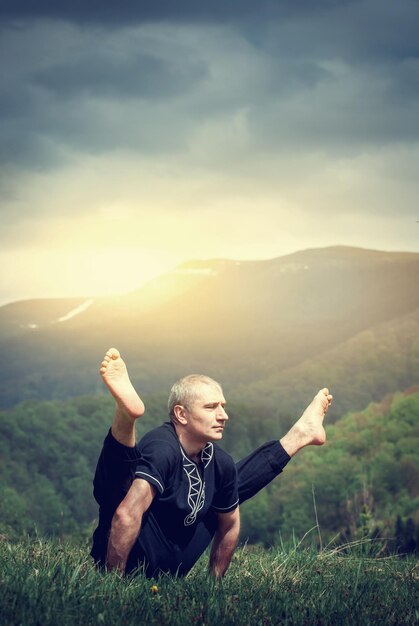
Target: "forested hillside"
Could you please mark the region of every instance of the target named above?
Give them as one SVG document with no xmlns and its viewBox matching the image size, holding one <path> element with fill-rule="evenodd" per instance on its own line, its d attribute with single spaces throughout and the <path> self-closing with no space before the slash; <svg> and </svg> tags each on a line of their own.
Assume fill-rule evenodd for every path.
<svg viewBox="0 0 419 626">
<path fill-rule="evenodd" d="M 112 421 L 114 401 L 104 397 L 79 397 L 66 402 L 54 401 L 21 403 L 12 410 L 0 413 L 0 488 L 2 504 L 0 517 L 2 530 L 13 535 L 36 530 L 42 535 L 63 535 L 80 531 L 93 522 L 97 512 L 97 508 L 92 496 L 92 482 L 95 465 L 104 438 Z M 144 429 L 153 425 L 154 403 L 152 397 L 148 401 L 148 411 L 143 423 Z"/>
<path fill-rule="evenodd" d="M 388 539 L 387 546 L 399 549 L 419 548 L 419 454 L 418 450 L 419 432 L 419 387 L 389 396 L 380 403 L 372 404 L 362 412 L 349 413 L 334 425 L 327 427 L 328 442 L 321 448 L 308 448 L 292 459 L 281 478 L 243 507 L 247 531 L 251 539 L 275 543 L 279 533 L 287 540 L 294 531 L 299 538 L 317 523 L 316 512 L 323 541 L 342 542 L 358 540 L 362 537 L 379 537 Z M 317 529 L 312 536 L 319 543 Z"/>
<path fill-rule="evenodd" d="M 399 548 L 410 539 L 416 545 L 416 529 L 419 525 L 419 454 L 417 443 L 419 436 L 419 388 L 386 397 L 380 404 L 371 404 L 365 411 L 348 414 L 336 424 L 327 426 L 328 442 L 321 448 L 307 448 L 291 461 L 280 478 L 275 480 L 270 487 L 242 507 L 242 538 L 270 545 L 291 537 L 294 531 L 299 538 L 315 525 L 314 495 L 323 541 L 343 542 L 365 536 L 395 537 L 397 516 L 399 516 Z M 0 495 L 1 499 L 0 532 L 10 537 L 37 532 L 42 535 L 88 534 L 96 517 L 96 507 L 91 494 L 91 483 L 96 460 L 113 415 L 113 400 L 102 397 L 79 397 L 68 401 L 26 402 L 0 414 Z M 265 415 L 263 421 L 258 418 L 257 407 L 229 405 L 230 418 L 222 445 L 237 459 L 265 440 L 280 437 L 274 415 Z M 139 435 L 166 419 L 165 396 L 146 396 L 146 415 L 138 425 Z M 309 536 L 318 541 L 317 531 Z M 394 541 L 387 546 L 398 548 Z"/>
<path fill-rule="evenodd" d="M 281 426 L 288 426 L 300 408 L 317 388 L 323 386 L 329 387 L 335 396 L 335 401 L 330 417 L 333 422 L 349 411 L 361 410 L 372 401 L 378 401 L 393 389 L 405 389 L 418 383 L 419 379 L 419 309 L 409 314 L 378 325 L 359 333 L 342 343 L 325 350 L 312 358 L 306 359 L 300 363 L 236 388 L 235 393 L 243 400 L 251 400 L 257 398 L 265 405 L 273 408 Z"/>
</svg>

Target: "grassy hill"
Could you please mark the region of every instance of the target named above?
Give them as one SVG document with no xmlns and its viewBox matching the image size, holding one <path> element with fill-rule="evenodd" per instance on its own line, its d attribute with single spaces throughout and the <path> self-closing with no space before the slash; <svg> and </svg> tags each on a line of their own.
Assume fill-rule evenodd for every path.
<svg viewBox="0 0 419 626">
<path fill-rule="evenodd" d="M 299 548 L 254 552 L 244 548 L 238 549 L 223 584 L 215 584 L 206 572 L 206 559 L 202 558 L 185 580 L 166 576 L 154 581 L 140 577 L 122 580 L 117 574 L 104 574 L 96 571 L 83 549 L 38 540 L 32 543 L 13 544 L 0 542 L 0 578 L 2 585 L 0 608 L 3 626 L 34 626 L 40 624 L 44 626 L 72 626 L 77 623 L 87 626 L 101 624 L 117 626 L 161 625 L 178 626 L 189 624 L 230 626 L 281 625 L 297 626 L 311 624 L 361 626 L 402 624 L 406 626 L 417 624 L 418 570 L 416 561 L 396 558 L 376 560 L 354 554 L 345 555 L 328 550 L 317 553 Z"/>
</svg>

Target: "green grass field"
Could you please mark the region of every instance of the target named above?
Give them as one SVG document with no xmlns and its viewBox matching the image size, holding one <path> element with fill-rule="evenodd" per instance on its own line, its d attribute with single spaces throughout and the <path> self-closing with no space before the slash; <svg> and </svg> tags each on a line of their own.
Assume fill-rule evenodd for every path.
<svg viewBox="0 0 419 626">
<path fill-rule="evenodd" d="M 347 624 L 399 624 L 405 626 L 419 624 L 419 568 L 416 560 L 393 557 L 380 559 L 329 550 L 318 553 L 311 549 L 297 548 L 267 551 L 238 548 L 227 576 L 218 584 L 206 572 L 207 561 L 204 557 L 185 579 L 163 576 L 156 580 L 149 580 L 140 575 L 132 578 L 122 578 L 116 573 L 102 573 L 95 570 L 84 547 L 39 540 L 13 544 L 3 539 L 0 543 L 0 622 L 2 626 L 21 625 L 118 625 L 164 624 L 176 626 L 195 624 L 211 626 L 238 625 L 302 624 L 306 625 Z"/>
</svg>

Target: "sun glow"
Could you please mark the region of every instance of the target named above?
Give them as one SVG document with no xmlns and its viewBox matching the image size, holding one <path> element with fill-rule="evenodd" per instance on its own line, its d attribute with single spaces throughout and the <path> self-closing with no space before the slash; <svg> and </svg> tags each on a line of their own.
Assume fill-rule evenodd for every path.
<svg viewBox="0 0 419 626">
<path fill-rule="evenodd" d="M 109 249 L 75 250 L 52 250 L 48 251 L 30 250 L 21 250 L 13 253 L 13 275 L 7 269 L 11 263 L 6 252 L 0 255 L 1 269 L 1 281 L 4 288 L 15 293 L 14 300 L 36 298 L 45 293 L 49 297 L 98 296 L 119 294 L 134 290 L 153 278 L 171 269 L 173 265 L 170 258 L 160 251 L 153 252 L 149 250 L 111 248 Z"/>
</svg>

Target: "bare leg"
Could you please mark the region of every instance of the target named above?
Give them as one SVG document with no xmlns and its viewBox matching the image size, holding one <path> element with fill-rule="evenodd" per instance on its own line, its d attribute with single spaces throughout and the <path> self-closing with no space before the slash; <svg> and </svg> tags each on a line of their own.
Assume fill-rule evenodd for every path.
<svg viewBox="0 0 419 626">
<path fill-rule="evenodd" d="M 285 450 L 291 457 L 303 448 L 309 445 L 322 445 L 326 440 L 326 435 L 323 426 L 323 420 L 325 415 L 333 400 L 333 396 L 329 394 L 329 390 L 326 387 L 318 392 L 311 403 L 306 409 L 301 417 L 284 437 L 279 441 Z"/>
<path fill-rule="evenodd" d="M 143 403 L 131 383 L 125 363 L 121 357 L 119 351 L 114 348 L 110 348 L 106 354 L 99 370 L 104 382 L 116 401 L 116 410 L 114 419 L 111 430 L 114 437 L 118 442 L 126 446 L 134 447 L 136 443 L 135 426 L 136 419 L 144 414 L 145 408 Z"/>
</svg>

